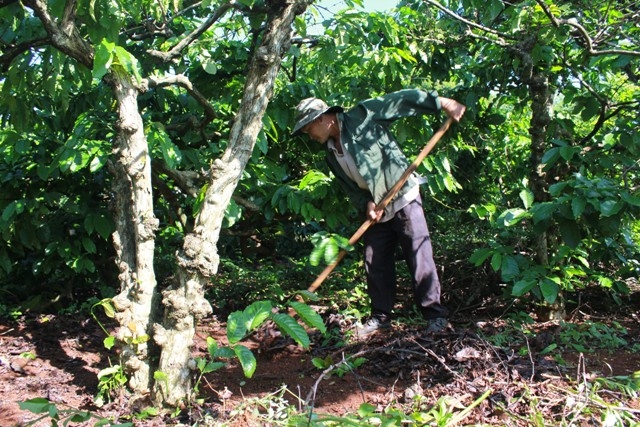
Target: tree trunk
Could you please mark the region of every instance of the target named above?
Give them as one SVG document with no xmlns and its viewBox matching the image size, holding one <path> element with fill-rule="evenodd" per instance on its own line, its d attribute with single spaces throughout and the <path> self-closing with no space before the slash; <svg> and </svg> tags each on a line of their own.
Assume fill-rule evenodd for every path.
<svg viewBox="0 0 640 427">
<path fill-rule="evenodd" d="M 547 147 L 547 133 L 551 118 L 550 114 L 552 102 L 552 96 L 549 89 L 549 80 L 545 70 L 537 70 L 533 66 L 526 80 L 531 98 L 532 114 L 530 123 L 531 147 L 531 171 L 529 177 L 529 185 L 536 202 L 544 202 L 549 200 L 548 188 L 549 184 L 547 174 L 543 171 L 544 165 L 542 160 Z M 544 302 L 539 311 L 540 317 L 545 320 L 559 320 L 564 319 L 566 312 L 562 290 L 559 290 L 557 299 L 552 305 Z M 553 239 L 546 230 L 536 237 L 536 260 L 539 265 L 547 267 L 549 263 L 549 238 Z"/>
<path fill-rule="evenodd" d="M 155 402 L 175 406 L 187 399 L 191 398 L 192 378 L 190 374 L 191 348 L 197 322 L 212 311 L 209 303 L 204 297 L 204 286 L 210 277 L 217 273 L 219 262 L 217 246 L 224 213 L 254 148 L 258 133 L 262 128 L 262 121 L 280 67 L 282 55 L 290 48 L 291 28 L 295 16 L 303 12 L 311 0 L 298 0 L 294 2 L 280 1 L 271 2 L 266 27 L 261 41 L 250 62 L 240 108 L 231 130 L 229 146 L 221 158 L 215 161 L 212 167 L 209 184 L 202 207 L 196 218 L 193 232 L 186 236 L 183 249 L 177 257 L 182 270 L 178 276 L 179 281 L 174 287 L 163 292 L 163 301 L 165 308 L 163 326 L 156 325 L 154 338 L 162 348 L 159 370 L 167 375 L 166 381 L 157 381 L 154 391 Z"/>
<path fill-rule="evenodd" d="M 546 135 L 550 120 L 551 96 L 549 92 L 549 86 L 548 79 L 544 74 L 536 72 L 529 80 L 528 85 L 532 103 L 532 115 L 530 123 L 531 147 L 531 171 L 529 177 L 530 186 L 536 202 L 541 202 L 548 201 L 548 185 L 545 172 L 543 170 L 544 165 L 542 159 L 547 148 L 547 140 Z M 536 260 L 541 265 L 548 265 L 548 237 L 546 232 L 538 236 L 536 247 Z"/>
<path fill-rule="evenodd" d="M 155 273 L 153 264 L 155 240 L 155 232 L 158 227 L 158 220 L 154 217 L 153 208 L 150 159 L 141 116 L 138 109 L 137 91 L 129 74 L 113 66 L 110 79 L 118 106 L 117 133 L 113 153 L 112 172 L 114 176 L 115 212 L 116 231 L 112 234 L 117 255 L 116 260 L 119 271 L 120 292 L 113 300 L 119 325 L 116 336 L 122 345 L 121 361 L 130 378 L 129 383 L 136 399 L 148 395 L 154 375 L 149 365 L 150 357 L 154 351 L 150 337 L 158 304 Z"/>
</svg>

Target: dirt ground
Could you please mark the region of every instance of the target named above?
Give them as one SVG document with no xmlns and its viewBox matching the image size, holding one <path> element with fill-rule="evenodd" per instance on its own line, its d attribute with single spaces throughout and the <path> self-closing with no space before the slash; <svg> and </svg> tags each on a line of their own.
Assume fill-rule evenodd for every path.
<svg viewBox="0 0 640 427">
<path fill-rule="evenodd" d="M 313 335 L 311 349 L 304 350 L 281 338 L 256 337 L 249 345 L 257 356 L 257 369 L 252 379 L 245 378 L 236 362 L 204 377 L 199 386 L 202 400 L 177 416 L 167 415 L 133 422 L 137 426 L 192 425 L 203 417 L 229 426 L 268 425 L 264 417 L 285 416 L 290 404 L 300 409 L 312 406 L 314 413 L 340 416 L 354 412 L 366 401 L 382 411 L 392 405 L 402 405 L 406 408 L 430 408 L 443 396 L 452 396 L 445 403 L 450 410 L 459 411 L 480 400 L 479 404 L 463 418 L 463 424 L 482 423 L 486 425 L 526 425 L 532 410 L 539 410 L 547 421 L 573 416 L 581 391 L 577 384 L 592 383 L 596 377 L 627 376 L 640 369 L 640 354 L 629 351 L 599 351 L 582 353 L 572 349 L 544 354 L 544 349 L 559 340 L 557 323 L 537 323 L 533 335 L 506 335 L 504 318 L 486 313 L 460 313 L 452 318 L 452 328 L 441 335 L 425 336 L 418 327 L 395 322 L 392 330 L 362 343 L 342 345 L 338 333 L 329 338 Z M 93 403 L 98 381 L 96 374 L 110 364 L 103 344 L 104 334 L 94 321 L 65 316 L 42 315 L 23 318 L 20 322 L 0 322 L 0 426 L 23 426 L 36 418 L 35 414 L 19 410 L 17 402 L 41 396 L 55 402 L 59 409 L 77 408 L 126 422 L 126 396 L 120 396 L 99 409 Z M 627 329 L 627 348 L 640 342 L 640 309 L 634 304 L 617 309 L 616 313 L 598 314 L 585 306 L 572 311 L 573 323 L 617 321 Z M 213 317 L 199 327 L 194 355 L 206 354 L 206 338 L 211 335 L 224 345 L 225 325 Z M 353 361 L 360 357 L 367 360 L 353 371 L 345 367 L 324 372 L 312 363 L 312 358 L 321 358 L 334 365 L 347 358 Z M 640 421 L 640 403 L 636 399 L 625 402 Z M 329 325 L 334 332 L 346 326 L 335 317 Z M 598 419 L 580 420 L 574 425 L 599 425 Z M 567 399 L 567 390 L 575 390 L 574 400 Z M 94 425 L 95 421 L 71 425 Z M 495 340 L 504 335 L 503 344 Z M 25 354 L 36 355 L 32 361 Z"/>
</svg>

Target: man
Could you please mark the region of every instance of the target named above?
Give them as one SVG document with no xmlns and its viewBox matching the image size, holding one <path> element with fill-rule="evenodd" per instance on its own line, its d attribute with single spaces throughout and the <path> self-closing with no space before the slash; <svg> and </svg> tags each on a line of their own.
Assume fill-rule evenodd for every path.
<svg viewBox="0 0 640 427">
<path fill-rule="evenodd" d="M 405 117 L 437 113 L 441 110 L 458 122 L 467 107 L 451 99 L 440 97 L 434 92 L 407 89 L 363 101 L 347 111 L 337 106 L 330 107 L 319 98 L 306 98 L 296 108 L 296 122 L 292 135 L 305 134 L 326 147 L 328 165 L 353 204 L 368 218 L 377 221 L 363 235 L 367 288 L 371 301 L 371 317 L 355 328 L 356 339 L 365 339 L 379 330 L 389 328 L 396 290 L 395 249 L 400 244 L 412 278 L 416 303 L 428 324 L 427 333 L 442 332 L 447 326 L 448 310 L 440 303 L 440 284 L 432 252 L 432 247 L 424 213 L 417 180 L 411 177 L 383 211 L 375 211 L 376 206 L 400 178 L 409 165 L 389 128 L 395 120 Z"/>
</svg>

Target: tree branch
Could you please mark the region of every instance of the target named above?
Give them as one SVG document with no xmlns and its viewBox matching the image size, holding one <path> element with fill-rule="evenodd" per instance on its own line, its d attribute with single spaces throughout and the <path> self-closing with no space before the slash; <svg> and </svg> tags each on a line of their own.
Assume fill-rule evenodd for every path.
<svg viewBox="0 0 640 427">
<path fill-rule="evenodd" d="M 10 65 L 16 57 L 23 53 L 31 48 L 43 46 L 50 44 L 49 38 L 39 38 L 8 47 L 4 49 L 4 54 L 0 56 L 0 69 L 4 72 L 8 71 Z"/>
<path fill-rule="evenodd" d="M 62 32 L 68 36 L 73 35 L 75 28 L 75 21 L 77 6 L 77 0 L 68 0 L 66 1 L 62 20 L 60 24 L 60 28 Z"/>
<path fill-rule="evenodd" d="M 149 50 L 148 53 L 152 56 L 159 58 L 163 61 L 167 62 L 180 55 L 182 50 L 189 46 L 193 42 L 196 40 L 230 9 L 236 9 L 240 10 L 245 9 L 243 5 L 233 0 L 228 1 L 228 2 L 221 4 L 211 16 L 197 28 L 192 32 L 188 34 L 168 51 L 164 52 L 156 50 Z"/>
<path fill-rule="evenodd" d="M 612 49 L 596 50 L 593 46 L 593 42 L 586 29 L 581 25 L 574 19 L 566 20 L 562 19 L 557 21 L 561 24 L 569 25 L 578 30 L 587 44 L 588 53 L 594 56 L 609 55 L 628 55 L 638 57 L 640 57 L 640 51 L 629 50 L 619 49 Z"/>
<path fill-rule="evenodd" d="M 217 116 L 215 110 L 209 101 L 194 87 L 189 79 L 185 75 L 179 74 L 181 75 L 169 76 L 161 78 L 153 77 L 146 78 L 147 87 L 163 87 L 175 85 L 185 88 L 190 95 L 204 108 L 205 114 L 205 121 L 199 126 L 204 126 Z"/>
<path fill-rule="evenodd" d="M 205 174 L 194 171 L 181 171 L 170 168 L 165 162 L 158 160 L 153 160 L 153 169 L 168 176 L 173 179 L 177 187 L 184 193 L 191 197 L 197 197 L 206 179 Z"/>
<path fill-rule="evenodd" d="M 467 26 L 475 28 L 494 35 L 499 37 L 502 39 L 514 39 L 510 35 L 497 31 L 474 22 L 466 19 L 445 7 L 440 4 L 434 0 L 425 0 L 425 2 L 434 6 L 446 14 L 447 14 L 459 21 L 464 22 Z"/>
<path fill-rule="evenodd" d="M 32 9 L 35 15 L 39 18 L 43 25 L 46 32 L 49 36 L 49 44 L 66 54 L 75 59 L 80 63 L 91 69 L 93 65 L 93 60 L 94 50 L 79 34 L 75 25 L 75 20 L 76 0 L 68 0 L 65 6 L 64 13 L 64 17 L 60 27 L 57 26 L 48 11 L 46 0 L 23 0 L 24 4 Z"/>
<path fill-rule="evenodd" d="M 165 174 L 174 181 L 176 186 L 185 194 L 191 197 L 196 198 L 200 192 L 207 178 L 207 173 L 203 171 L 202 172 L 192 171 L 182 171 L 170 168 L 164 161 L 158 160 L 153 160 L 153 169 L 157 175 L 161 174 Z M 240 205 L 253 212 L 262 212 L 261 207 L 249 200 L 233 194 L 232 198 Z"/>
<path fill-rule="evenodd" d="M 561 25 L 569 25 L 578 31 L 586 44 L 587 52 L 591 55 L 595 56 L 606 55 L 623 55 L 640 56 L 640 51 L 617 49 L 612 49 L 598 50 L 594 48 L 594 43 L 585 27 L 580 24 L 575 18 L 569 19 L 559 19 L 555 17 L 544 0 L 535 0 L 550 20 L 554 26 L 558 27 Z"/>
</svg>

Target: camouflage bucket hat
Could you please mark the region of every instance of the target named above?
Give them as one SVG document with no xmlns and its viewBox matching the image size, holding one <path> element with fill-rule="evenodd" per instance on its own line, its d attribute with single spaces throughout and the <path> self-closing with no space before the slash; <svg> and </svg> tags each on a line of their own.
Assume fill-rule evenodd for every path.
<svg viewBox="0 0 640 427">
<path fill-rule="evenodd" d="M 330 112 L 343 111 L 342 107 L 337 106 L 329 107 L 322 99 L 312 97 L 302 100 L 296 107 L 296 118 L 295 116 L 296 123 L 292 132 L 292 136 L 295 136 L 300 133 L 301 129 L 316 119 L 321 115 Z"/>
</svg>

